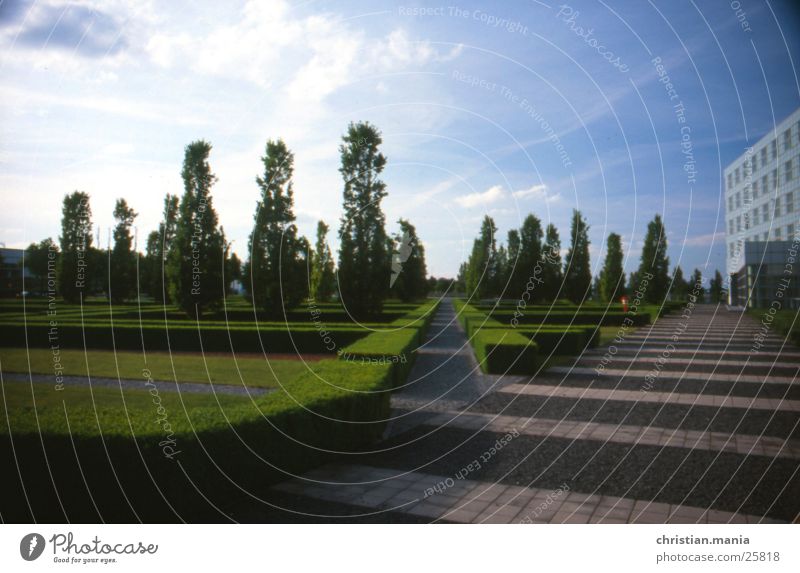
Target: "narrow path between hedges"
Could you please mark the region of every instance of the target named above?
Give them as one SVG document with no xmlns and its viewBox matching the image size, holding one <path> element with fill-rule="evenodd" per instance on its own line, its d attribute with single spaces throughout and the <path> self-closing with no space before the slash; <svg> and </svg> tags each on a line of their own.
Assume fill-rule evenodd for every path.
<svg viewBox="0 0 800 573">
<path fill-rule="evenodd" d="M 272 487 L 270 503 L 299 512 L 300 516 L 251 503 L 230 513 L 238 521 L 428 521 L 528 523 L 598 522 L 609 523 L 739 523 L 795 521 L 800 513 L 800 398 L 798 347 L 789 345 L 750 316 L 713 306 L 698 306 L 686 317 L 679 311 L 606 346 L 584 353 L 570 365 L 555 367 L 533 378 L 485 376 L 480 372 L 464 335 L 457 325 L 451 300 L 441 304 L 405 388 L 392 398 L 394 419 L 377 453 L 349 456 Z"/>
</svg>

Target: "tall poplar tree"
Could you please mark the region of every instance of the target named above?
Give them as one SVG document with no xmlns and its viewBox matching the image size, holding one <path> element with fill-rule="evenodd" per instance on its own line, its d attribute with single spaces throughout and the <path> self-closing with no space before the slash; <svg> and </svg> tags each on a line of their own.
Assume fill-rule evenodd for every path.
<svg viewBox="0 0 800 573">
<path fill-rule="evenodd" d="M 562 269 L 561 248 L 561 242 L 557 228 L 551 223 L 547 226 L 545 237 L 544 251 L 542 255 L 543 264 L 541 291 L 543 292 L 545 301 L 552 302 L 556 300 L 564 280 Z"/>
<path fill-rule="evenodd" d="M 565 258 L 564 277 L 564 290 L 568 299 L 575 303 L 580 303 L 590 296 L 591 292 L 592 277 L 590 265 L 589 251 L 588 226 L 584 218 L 578 210 L 573 210 L 571 225 L 571 245 Z"/>
<path fill-rule="evenodd" d="M 643 247 L 638 274 L 639 280 L 647 278 L 648 282 L 644 298 L 647 302 L 659 304 L 666 299 L 670 285 L 669 260 L 667 256 L 667 238 L 665 229 L 660 215 L 656 214 L 654 218 L 648 225 Z"/>
<path fill-rule="evenodd" d="M 250 257 L 245 273 L 246 289 L 251 293 L 254 304 L 274 315 L 280 314 L 283 309 L 293 307 L 307 295 L 304 243 L 299 239 L 293 209 L 293 167 L 294 157 L 282 140 L 268 141 L 262 161 L 264 168 L 263 175 L 255 178 L 262 194 L 254 217 L 254 227 L 249 238 Z"/>
<path fill-rule="evenodd" d="M 65 301 L 72 303 L 79 302 L 89 294 L 93 268 L 91 261 L 92 235 L 91 210 L 89 202 L 89 195 L 84 192 L 76 191 L 71 194 L 65 195 L 62 208 L 62 232 L 59 238 L 61 250 L 58 267 L 58 275 L 59 291 Z"/>
<path fill-rule="evenodd" d="M 494 295 L 495 279 L 494 273 L 496 268 L 497 252 L 495 235 L 497 231 L 496 225 L 491 217 L 485 216 L 482 222 L 480 234 L 474 241 L 472 251 L 467 264 L 465 282 L 466 280 L 466 292 L 467 296 L 478 300 L 489 297 Z"/>
<path fill-rule="evenodd" d="M 342 302 L 350 312 L 357 316 L 379 313 L 390 288 L 391 256 L 388 246 L 390 242 L 385 229 L 385 216 L 381 207 L 381 201 L 386 195 L 386 185 L 379 177 L 386 164 L 386 159 L 379 149 L 382 140 L 380 132 L 368 122 L 350 123 L 340 148 L 341 160 L 340 172 L 344 180 L 343 199 L 343 214 L 339 231 L 340 245 L 337 279 Z"/>
<path fill-rule="evenodd" d="M 181 199 L 174 240 L 170 246 L 166 271 L 172 301 L 191 317 L 199 318 L 206 309 L 220 304 L 224 298 L 223 269 L 225 250 L 224 239 L 218 225 L 218 219 L 212 203 L 211 190 L 217 178 L 212 172 L 208 160 L 212 145 L 202 139 L 186 145 L 182 174 L 184 193 Z"/>
<path fill-rule="evenodd" d="M 398 222 L 401 231 L 394 237 L 394 251 L 392 259 L 392 293 L 403 301 L 415 301 L 425 297 L 429 289 L 424 247 L 420 241 L 415 228 L 409 221 L 401 218 Z"/>
<path fill-rule="evenodd" d="M 619 298 L 625 294 L 625 275 L 623 266 L 624 258 L 620 235 L 614 233 L 610 233 L 607 239 L 607 251 L 603 268 L 600 275 L 599 282 L 599 292 L 600 300 L 607 302 L 618 302 Z"/>
<path fill-rule="evenodd" d="M 120 198 L 116 202 L 113 214 L 117 223 L 113 232 L 114 245 L 110 255 L 108 287 L 108 292 L 112 302 L 118 304 L 130 298 L 134 294 L 136 287 L 136 256 L 132 249 L 133 245 L 133 238 L 130 231 L 132 225 L 137 215 L 135 211 L 127 205 L 125 199 Z"/>
<path fill-rule="evenodd" d="M 315 248 L 311 256 L 311 266 L 310 297 L 318 301 L 328 301 L 336 290 L 334 262 L 327 240 L 327 234 L 330 228 L 323 221 L 319 221 L 317 227 Z"/>
<path fill-rule="evenodd" d="M 544 266 L 542 258 L 542 242 L 543 234 L 541 222 L 535 215 L 529 214 L 524 220 L 520 232 L 520 253 L 518 266 L 524 289 L 531 277 L 544 281 Z M 535 287 L 531 292 L 531 302 L 539 302 L 547 298 L 542 288 L 543 282 L 533 282 Z M 521 291 L 513 296 L 521 296 Z"/>
</svg>

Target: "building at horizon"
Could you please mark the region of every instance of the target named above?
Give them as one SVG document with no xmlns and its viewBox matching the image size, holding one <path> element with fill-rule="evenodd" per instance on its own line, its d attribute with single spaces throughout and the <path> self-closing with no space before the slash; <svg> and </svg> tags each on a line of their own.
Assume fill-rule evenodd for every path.
<svg viewBox="0 0 800 573">
<path fill-rule="evenodd" d="M 730 278 L 729 301 L 734 306 L 762 307 L 770 305 L 772 300 L 781 299 L 787 308 L 796 308 L 800 294 L 800 263 L 795 262 L 800 234 L 800 107 L 724 169 L 726 244 L 726 270 Z M 780 290 L 781 281 L 788 279 L 787 284 Z"/>
</svg>

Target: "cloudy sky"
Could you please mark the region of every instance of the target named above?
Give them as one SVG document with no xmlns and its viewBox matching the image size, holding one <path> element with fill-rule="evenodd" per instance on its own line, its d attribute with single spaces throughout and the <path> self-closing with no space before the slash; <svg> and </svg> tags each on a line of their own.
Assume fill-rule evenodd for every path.
<svg viewBox="0 0 800 573">
<path fill-rule="evenodd" d="M 95 223 L 105 245 L 115 198 L 124 197 L 139 213 L 136 225 L 141 237 L 158 226 L 164 194 L 182 192 L 180 173 L 184 145 L 200 137 L 213 142 L 212 167 L 219 179 L 212 193 L 222 224 L 236 251 L 244 257 L 258 191 L 255 184 L 266 139 L 282 137 L 295 154 L 295 204 L 300 230 L 310 238 L 320 218 L 337 230 L 341 207 L 338 143 L 349 122 L 368 119 L 382 129 L 388 164 L 384 174 L 389 194 L 384 204 L 391 232 L 400 216 L 413 221 L 427 249 L 429 271 L 436 276 L 453 276 L 468 251 L 484 214 L 493 215 L 503 237 L 530 212 L 559 227 L 566 245 L 570 210 L 580 208 L 591 225 L 593 265 L 601 265 L 604 239 L 612 230 L 623 235 L 629 270 L 637 264 L 646 223 L 657 212 L 666 218 L 672 263 L 689 268 L 725 268 L 721 169 L 800 105 L 797 72 L 800 15 L 792 2 L 576 1 L 569 5 L 538 1 L 438 3 L 384 2 L 206 2 L 1 0 L 0 11 L 0 241 L 17 248 L 59 233 L 61 197 L 76 188 L 90 192 Z"/>
</svg>

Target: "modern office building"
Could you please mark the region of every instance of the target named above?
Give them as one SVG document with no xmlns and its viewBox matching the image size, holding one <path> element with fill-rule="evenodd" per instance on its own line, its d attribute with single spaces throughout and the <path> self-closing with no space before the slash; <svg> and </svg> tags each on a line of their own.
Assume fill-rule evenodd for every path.
<svg viewBox="0 0 800 573">
<path fill-rule="evenodd" d="M 800 240 L 800 109 L 798 109 L 727 167 L 724 171 L 726 218 L 726 267 L 731 279 L 729 291 L 730 301 L 734 306 L 768 307 L 773 299 L 780 298 L 784 308 L 797 308 L 800 292 L 800 262 L 796 262 Z M 789 279 L 778 295 L 782 279 Z"/>
</svg>

